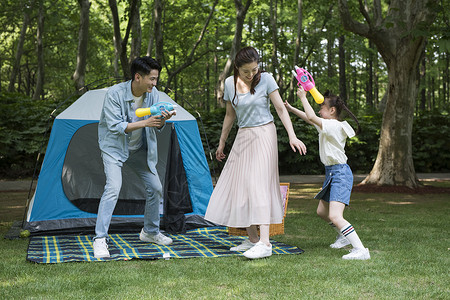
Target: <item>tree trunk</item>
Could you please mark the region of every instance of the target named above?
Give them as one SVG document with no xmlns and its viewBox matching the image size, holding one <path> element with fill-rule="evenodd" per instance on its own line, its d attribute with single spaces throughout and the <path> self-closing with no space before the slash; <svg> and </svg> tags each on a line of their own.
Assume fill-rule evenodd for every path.
<svg viewBox="0 0 450 300">
<path fill-rule="evenodd" d="M 417 74 L 417 68 L 420 62 L 421 54 L 425 46 L 426 36 L 412 35 L 415 30 L 424 29 L 431 25 L 435 18 L 434 6 L 438 0 L 419 1 L 409 0 L 391 0 L 385 18 L 383 18 L 381 0 L 374 0 L 372 12 L 368 11 L 361 0 L 359 0 L 359 10 L 366 22 L 360 23 L 354 20 L 349 11 L 347 0 L 339 0 L 339 6 L 344 28 L 369 39 L 376 45 L 387 66 L 388 76 L 387 102 L 383 117 L 378 155 L 372 170 L 362 183 L 367 184 L 406 186 L 412 188 L 418 187 L 419 183 L 414 168 L 412 156 L 412 125 L 416 98 L 419 88 Z"/>
<path fill-rule="evenodd" d="M 14 90 L 16 79 L 18 75 L 20 67 L 20 63 L 23 52 L 23 47 L 26 36 L 26 32 L 30 22 L 30 18 L 31 8 L 27 9 L 27 7 L 24 11 L 24 15 L 23 22 L 16 51 L 15 54 L 15 58 L 13 68 L 10 75 L 10 80 L 8 90 L 9 92 L 13 92 Z"/>
<path fill-rule="evenodd" d="M 389 82 L 388 86 L 386 107 L 384 111 L 380 139 L 378 155 L 374 166 L 368 177 L 362 183 L 382 185 L 394 185 L 407 186 L 413 188 L 417 187 L 419 183 L 415 173 L 412 155 L 412 131 L 414 108 L 414 103 L 411 99 L 415 100 L 417 95 L 417 82 L 416 73 L 411 67 L 411 63 L 408 59 L 402 60 L 393 63 L 389 70 Z"/>
<path fill-rule="evenodd" d="M 162 66 L 164 62 L 163 59 L 163 41 L 162 24 L 163 4 L 163 0 L 155 0 L 154 3 L 154 42 L 156 46 L 155 49 L 156 50 L 155 54 L 155 58 Z"/>
<path fill-rule="evenodd" d="M 369 53 L 368 57 L 367 70 L 368 78 L 366 92 L 366 105 L 371 108 L 373 108 L 373 56 L 374 56 L 372 52 L 373 48 L 373 42 L 369 40 Z"/>
<path fill-rule="evenodd" d="M 219 82 L 216 88 L 216 99 L 219 104 L 222 105 L 224 86 L 225 79 L 229 76 L 231 72 L 234 59 L 237 53 L 241 46 L 242 37 L 242 33 L 246 15 L 251 4 L 252 0 L 247 0 L 245 7 L 242 3 L 242 0 L 234 0 L 237 14 L 236 15 L 236 29 L 230 52 L 230 54 L 223 70 L 219 76 Z"/>
<path fill-rule="evenodd" d="M 131 0 L 129 9 L 129 13 L 128 22 L 124 38 L 122 40 L 120 29 L 120 22 L 118 12 L 117 4 L 116 0 L 108 0 L 111 9 L 113 21 L 114 35 L 114 41 L 115 51 L 116 55 L 120 58 L 120 63 L 122 68 L 123 76 L 125 80 L 131 79 L 130 69 L 130 65 L 128 60 L 127 51 L 127 46 L 132 26 L 135 21 L 136 15 L 136 8 L 138 5 L 139 0 Z"/>
<path fill-rule="evenodd" d="M 277 0 L 270 0 L 270 10 L 269 8 L 270 14 L 270 18 L 272 37 L 272 52 L 271 56 L 272 66 L 272 73 L 278 85 L 281 86 L 282 82 L 282 78 L 280 74 L 280 72 L 277 72 L 279 67 L 278 56 L 278 47 L 277 42 L 278 44 L 277 23 Z"/>
<path fill-rule="evenodd" d="M 344 45 L 345 41 L 345 36 L 341 35 L 338 40 L 339 44 L 339 94 L 342 99 L 343 99 L 345 103 L 347 100 L 347 87 L 346 70 L 346 66 L 345 49 Z"/>
<path fill-rule="evenodd" d="M 120 24 L 118 12 L 117 4 L 115 0 L 108 0 L 112 15 L 113 25 L 114 33 L 113 31 L 113 36 L 115 55 L 116 61 L 119 60 L 121 61 L 122 53 L 121 55 L 122 49 L 122 39 L 120 29 Z M 117 69 L 116 72 L 118 72 L 118 67 L 118 66 L 114 67 Z"/>
<path fill-rule="evenodd" d="M 80 7 L 80 24 L 78 36 L 78 43 L 77 64 L 75 72 L 72 77 L 74 81 L 75 87 L 80 95 L 85 92 L 81 89 L 83 89 L 85 85 L 85 76 L 87 61 L 87 57 L 89 30 L 89 16 L 90 4 L 89 0 L 78 0 Z"/>
<path fill-rule="evenodd" d="M 37 47 L 37 79 L 34 93 L 32 99 L 37 100 L 43 95 L 44 75 L 44 66 L 43 43 L 44 21 L 44 5 L 43 0 L 39 0 L 39 4 L 38 21 L 36 41 Z"/>
<path fill-rule="evenodd" d="M 421 64 L 421 69 L 419 72 L 421 87 L 420 96 L 419 109 L 423 111 L 427 110 L 426 109 L 426 61 L 425 48 L 422 55 Z"/>
<path fill-rule="evenodd" d="M 219 68 L 218 63 L 218 59 L 217 50 L 219 47 L 219 32 L 218 27 L 215 28 L 214 51 L 214 71 L 213 69 L 214 77 L 214 83 L 218 82 L 218 70 Z M 214 100 L 218 98 L 217 93 L 218 92 L 217 89 L 214 89 Z M 214 101 L 214 107 L 215 109 L 218 108 L 218 101 Z"/>
<path fill-rule="evenodd" d="M 155 15 L 156 14 L 152 13 L 152 18 L 151 18 L 149 34 L 149 39 L 147 47 L 147 51 L 146 55 L 152 57 L 153 53 L 154 35 L 154 23 Z"/>
<path fill-rule="evenodd" d="M 327 35 L 327 48 L 326 46 L 327 52 L 327 75 L 329 79 L 335 78 L 334 77 L 334 67 L 335 63 L 334 62 L 334 58 L 333 51 L 335 38 L 334 37 L 334 33 L 333 35 L 329 33 L 330 31 L 331 30 L 327 30 L 328 34 Z"/>
<path fill-rule="evenodd" d="M 294 70 L 294 65 L 298 65 L 301 46 L 301 42 L 302 26 L 302 0 L 297 0 L 297 32 L 295 44 L 295 49 L 293 63 L 292 70 Z M 288 97 L 288 101 L 292 103 L 294 100 L 295 96 L 296 80 L 294 76 L 291 77 L 290 86 L 290 92 Z"/>
<path fill-rule="evenodd" d="M 134 5 L 134 10 L 133 14 L 130 14 L 133 16 L 132 25 L 131 24 L 132 30 L 131 48 L 129 60 L 130 65 L 131 63 L 135 58 L 139 57 L 141 52 L 142 32 L 140 18 L 140 10 L 141 2 L 142 1 L 138 0 L 135 6 Z"/>
</svg>

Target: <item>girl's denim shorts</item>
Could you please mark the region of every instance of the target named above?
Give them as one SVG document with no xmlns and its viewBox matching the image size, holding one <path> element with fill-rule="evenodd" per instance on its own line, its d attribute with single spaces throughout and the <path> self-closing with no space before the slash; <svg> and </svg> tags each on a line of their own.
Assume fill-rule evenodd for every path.
<svg viewBox="0 0 450 300">
<path fill-rule="evenodd" d="M 349 205 L 351 192 L 353 184 L 353 175 L 351 170 L 348 164 L 336 164 L 338 165 L 325 166 L 325 179 L 322 190 L 313 198 L 323 200 L 327 202 L 336 201 Z"/>
</svg>

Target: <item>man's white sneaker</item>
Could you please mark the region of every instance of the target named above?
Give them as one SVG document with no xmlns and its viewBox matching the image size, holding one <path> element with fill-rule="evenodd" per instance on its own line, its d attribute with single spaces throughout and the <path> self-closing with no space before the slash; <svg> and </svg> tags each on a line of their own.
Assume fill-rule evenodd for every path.
<svg viewBox="0 0 450 300">
<path fill-rule="evenodd" d="M 370 259 L 370 254 L 368 248 L 354 248 L 350 250 L 350 253 L 343 256 L 342 257 L 343 259 L 348 260 L 366 260 Z"/>
<path fill-rule="evenodd" d="M 249 239 L 245 239 L 240 245 L 233 247 L 230 248 L 230 251 L 245 251 L 251 249 L 254 245 L 255 247 L 256 243 L 252 243 Z"/>
<path fill-rule="evenodd" d="M 155 235 L 147 234 L 149 233 L 144 232 L 144 229 L 142 229 L 140 233 L 140 240 L 146 242 L 155 243 L 159 245 L 169 245 L 173 243 L 173 240 L 169 237 L 164 236 L 161 232 Z"/>
<path fill-rule="evenodd" d="M 330 246 L 331 248 L 338 249 L 342 248 L 350 244 L 351 244 L 349 240 L 344 236 L 340 234 L 339 234 L 336 239 L 336 241 L 332 244 Z"/>
<path fill-rule="evenodd" d="M 268 246 L 262 242 L 261 241 L 257 243 L 254 246 L 242 254 L 246 257 L 250 259 L 256 259 L 261 258 L 268 257 L 272 255 L 272 245 Z"/>
<path fill-rule="evenodd" d="M 96 238 L 98 239 L 94 239 L 93 245 L 94 253 L 94 257 L 97 258 L 103 258 L 110 257 L 110 254 L 108 250 L 108 246 L 106 240 L 106 238 Z"/>
</svg>

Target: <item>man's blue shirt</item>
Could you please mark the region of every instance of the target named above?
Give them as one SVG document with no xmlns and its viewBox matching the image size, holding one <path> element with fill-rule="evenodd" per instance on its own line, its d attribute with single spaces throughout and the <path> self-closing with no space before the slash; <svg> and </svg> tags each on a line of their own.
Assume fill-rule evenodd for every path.
<svg viewBox="0 0 450 300">
<path fill-rule="evenodd" d="M 98 139 L 100 148 L 102 152 L 110 156 L 123 164 L 128 158 L 129 154 L 128 145 L 131 135 L 125 132 L 128 124 L 132 122 L 133 109 L 132 106 L 134 100 L 131 88 L 131 79 L 130 81 L 119 83 L 109 88 L 105 96 L 103 107 L 99 122 L 98 131 Z M 157 150 L 156 127 L 145 127 L 143 138 L 147 148 L 147 162 L 151 172 L 156 174 L 156 165 L 158 161 Z M 159 91 L 153 86 L 152 93 L 144 93 L 144 99 L 142 107 L 149 107 L 158 102 L 159 102 Z M 144 119 L 146 119 L 150 116 L 145 116 Z"/>
</svg>

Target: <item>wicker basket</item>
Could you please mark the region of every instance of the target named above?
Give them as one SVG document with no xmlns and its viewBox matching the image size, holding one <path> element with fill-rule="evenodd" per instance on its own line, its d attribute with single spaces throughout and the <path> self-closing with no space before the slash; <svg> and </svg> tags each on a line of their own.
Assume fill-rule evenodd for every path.
<svg viewBox="0 0 450 300">
<path fill-rule="evenodd" d="M 287 208 L 290 183 L 280 183 L 280 189 L 283 200 L 284 212 L 283 220 L 281 224 L 270 224 L 269 231 L 269 235 L 272 236 L 277 235 L 284 234 L 284 219 L 286 215 Z M 228 227 L 228 233 L 231 235 L 242 236 L 246 236 L 247 232 L 245 228 L 240 228 Z M 258 235 L 259 233 L 259 228 L 258 230 Z"/>
</svg>

